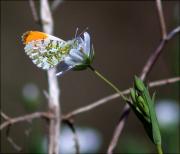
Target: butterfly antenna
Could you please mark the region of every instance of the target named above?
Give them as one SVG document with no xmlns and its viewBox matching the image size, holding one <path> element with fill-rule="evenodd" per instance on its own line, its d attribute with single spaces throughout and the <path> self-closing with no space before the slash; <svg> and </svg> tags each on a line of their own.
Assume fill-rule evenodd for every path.
<svg viewBox="0 0 180 154">
<path fill-rule="evenodd" d="M 75 39 L 76 39 L 79 28 L 77 26 L 75 34 Z"/>
<path fill-rule="evenodd" d="M 87 27 L 78 35 L 80 36 L 86 31 L 88 30 L 88 27 Z"/>
</svg>

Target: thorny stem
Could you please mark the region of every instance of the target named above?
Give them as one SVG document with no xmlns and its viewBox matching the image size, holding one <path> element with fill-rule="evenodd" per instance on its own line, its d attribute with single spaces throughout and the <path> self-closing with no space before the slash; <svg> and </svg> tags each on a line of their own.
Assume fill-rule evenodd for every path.
<svg viewBox="0 0 180 154">
<path fill-rule="evenodd" d="M 125 96 L 124 96 L 122 92 L 110 81 L 106 78 L 99 72 L 91 66 L 89 66 L 90 70 L 91 70 L 100 78 L 104 81 L 118 93 L 123 99 L 125 101 L 129 103 L 131 101 Z"/>
</svg>

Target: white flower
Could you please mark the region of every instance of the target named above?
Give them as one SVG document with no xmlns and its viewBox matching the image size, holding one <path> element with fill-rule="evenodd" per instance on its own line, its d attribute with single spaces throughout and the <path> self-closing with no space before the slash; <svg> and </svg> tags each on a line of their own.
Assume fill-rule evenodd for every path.
<svg viewBox="0 0 180 154">
<path fill-rule="evenodd" d="M 95 130 L 91 128 L 77 128 L 76 130 L 79 144 L 80 148 L 80 153 L 97 153 L 100 147 L 101 143 L 101 139 L 99 133 Z M 75 145 L 72 132 L 71 131 L 69 128 L 64 128 L 62 131 L 60 139 L 60 153 L 65 154 L 71 154 L 75 153 Z"/>
<path fill-rule="evenodd" d="M 56 74 L 56 75 L 60 75 L 64 72 L 71 69 L 77 70 L 81 70 L 85 69 L 92 63 L 94 56 L 94 51 L 95 50 L 91 49 L 90 42 L 90 35 L 86 32 L 84 32 L 84 38 L 80 37 L 76 38 L 73 40 L 71 41 L 74 42 L 70 45 L 72 45 L 72 48 L 70 50 L 68 55 L 64 57 L 64 64 L 68 66 L 65 67 L 65 70 L 63 70 Z"/>
<path fill-rule="evenodd" d="M 170 126 L 174 124 L 178 124 L 180 119 L 180 114 L 179 116 L 180 110 L 179 106 L 175 101 L 169 100 L 160 100 L 162 101 L 158 101 L 156 105 L 156 111 L 158 120 L 160 125 L 163 126 Z"/>
<path fill-rule="evenodd" d="M 100 135 L 96 130 L 91 128 L 87 128 L 77 127 L 76 130 L 78 141 L 80 149 L 80 153 L 84 154 L 85 153 L 97 153 L 100 148 L 100 147 L 102 143 L 102 139 Z M 74 154 L 76 153 L 75 144 L 72 131 L 69 128 L 65 127 L 64 127 L 61 132 L 60 137 L 59 143 L 60 149 L 60 154 Z M 44 150 L 47 151 L 47 140 L 44 140 L 43 146 L 44 144 Z"/>
</svg>

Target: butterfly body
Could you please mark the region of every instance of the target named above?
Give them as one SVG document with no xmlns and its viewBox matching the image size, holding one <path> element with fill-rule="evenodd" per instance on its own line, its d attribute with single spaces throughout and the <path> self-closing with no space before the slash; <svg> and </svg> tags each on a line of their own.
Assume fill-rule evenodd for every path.
<svg viewBox="0 0 180 154">
<path fill-rule="evenodd" d="M 86 68 L 89 66 L 93 59 L 94 52 L 90 48 L 90 37 L 88 33 L 84 31 L 84 39 L 80 36 L 68 41 L 65 41 L 61 39 L 51 35 L 42 32 L 36 31 L 28 31 L 22 35 L 22 40 L 25 45 L 25 49 L 24 47 L 25 52 L 36 66 L 45 70 L 48 70 L 58 65 L 59 70 L 61 71 L 56 75 L 60 75 L 67 71 L 71 69 L 77 70 L 81 70 Z"/>
</svg>

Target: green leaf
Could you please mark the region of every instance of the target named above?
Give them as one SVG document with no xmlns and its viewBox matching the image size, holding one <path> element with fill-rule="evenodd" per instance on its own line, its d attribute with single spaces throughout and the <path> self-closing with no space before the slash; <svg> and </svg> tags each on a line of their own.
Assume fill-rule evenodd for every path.
<svg viewBox="0 0 180 154">
<path fill-rule="evenodd" d="M 152 124 L 152 128 L 153 142 L 157 145 L 161 145 L 161 137 L 160 130 L 159 128 L 157 119 L 155 111 L 154 104 L 153 100 L 154 98 L 151 100 L 149 93 L 146 88 L 145 91 L 142 93 L 144 97 L 145 98 L 148 105 L 150 115 L 150 119 Z"/>
<path fill-rule="evenodd" d="M 134 88 L 135 89 L 131 90 L 131 96 L 133 103 L 133 104 L 137 104 L 138 109 L 134 107 L 133 109 L 136 114 L 143 124 L 146 131 L 152 141 L 155 145 L 161 145 L 161 135 L 157 119 L 154 104 L 155 96 L 155 92 L 152 97 L 152 99 L 149 93 L 148 88 L 146 88 L 142 80 L 135 76 L 134 81 Z"/>
<path fill-rule="evenodd" d="M 141 81 L 136 75 L 134 79 L 135 88 L 141 92 L 143 92 L 145 88 L 145 87 L 142 81 Z"/>
<path fill-rule="evenodd" d="M 132 87 L 130 90 L 130 94 L 134 104 L 136 102 L 136 98 L 135 94 L 136 96 L 135 91 Z"/>
</svg>

